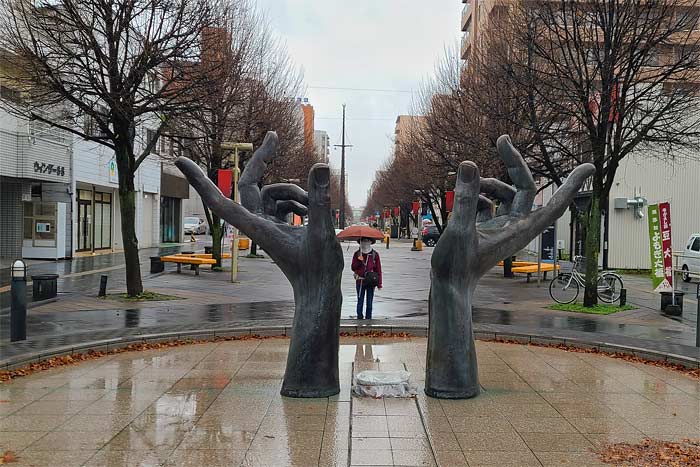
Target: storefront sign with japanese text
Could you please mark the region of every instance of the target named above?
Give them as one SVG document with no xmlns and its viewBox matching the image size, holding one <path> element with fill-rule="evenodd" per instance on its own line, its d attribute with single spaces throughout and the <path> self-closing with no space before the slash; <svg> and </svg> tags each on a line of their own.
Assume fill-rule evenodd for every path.
<svg viewBox="0 0 700 467">
<path fill-rule="evenodd" d="M 653 283 L 653 287 L 656 292 L 673 291 L 673 259 L 671 241 L 671 230 L 670 207 L 669 203 L 660 203 L 657 205 L 649 205 L 648 209 L 651 269 L 651 274 Z"/>
</svg>

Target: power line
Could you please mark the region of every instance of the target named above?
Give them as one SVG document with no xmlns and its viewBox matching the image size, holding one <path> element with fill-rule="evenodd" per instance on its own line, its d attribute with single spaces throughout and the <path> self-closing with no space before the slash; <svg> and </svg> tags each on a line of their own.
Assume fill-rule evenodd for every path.
<svg viewBox="0 0 700 467">
<path fill-rule="evenodd" d="M 379 117 L 359 117 L 355 118 L 346 118 L 346 120 L 351 121 L 388 121 L 386 120 L 395 121 L 397 117 L 385 117 L 387 118 Z M 316 116 L 315 119 L 318 120 L 341 120 L 343 117 L 320 117 Z"/>
<path fill-rule="evenodd" d="M 407 93 L 411 94 L 415 91 L 409 90 L 390 89 L 370 88 L 364 88 L 342 87 L 320 86 L 308 86 L 309 89 L 337 90 L 347 91 L 370 92 L 398 93 Z"/>
</svg>

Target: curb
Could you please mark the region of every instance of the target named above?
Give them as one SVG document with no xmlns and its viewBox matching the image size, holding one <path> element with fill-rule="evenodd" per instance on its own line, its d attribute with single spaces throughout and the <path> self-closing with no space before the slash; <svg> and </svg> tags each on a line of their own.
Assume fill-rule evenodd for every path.
<svg viewBox="0 0 700 467">
<path fill-rule="evenodd" d="M 236 327 L 221 329 L 209 329 L 178 332 L 147 334 L 88 342 L 76 345 L 64 346 L 15 357 L 0 361 L 0 370 L 8 371 L 55 357 L 85 352 L 89 350 L 99 350 L 104 351 L 122 348 L 132 344 L 162 342 L 195 338 L 205 339 L 219 337 L 252 335 L 265 336 L 291 336 L 292 326 L 258 326 L 256 327 Z M 646 360 L 666 362 L 682 366 L 689 369 L 700 369 L 700 358 L 696 358 L 631 346 L 627 346 L 600 341 L 563 337 L 532 333 L 500 332 L 496 331 L 476 330 L 474 334 L 477 340 L 488 341 L 505 340 L 528 344 L 562 345 L 583 349 L 593 349 L 601 352 L 623 354 L 638 357 Z M 395 326 L 391 325 L 340 325 L 340 332 L 360 333 L 374 331 L 396 334 L 406 333 L 416 337 L 427 337 L 427 327 L 418 325 Z"/>
</svg>

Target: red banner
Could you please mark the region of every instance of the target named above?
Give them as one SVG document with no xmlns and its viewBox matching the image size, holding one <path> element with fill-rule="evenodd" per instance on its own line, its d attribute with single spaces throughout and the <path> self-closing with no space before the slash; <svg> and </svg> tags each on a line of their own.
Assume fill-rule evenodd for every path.
<svg viewBox="0 0 700 467">
<path fill-rule="evenodd" d="M 384 218 L 386 219 L 391 218 L 391 213 L 390 209 L 386 209 L 384 212 Z"/>
<path fill-rule="evenodd" d="M 659 209 L 662 244 L 664 271 L 664 275 L 670 286 L 673 287 L 673 260 L 671 234 L 671 229 L 670 206 L 668 202 L 663 203 L 659 203 Z"/>
<path fill-rule="evenodd" d="M 400 209 L 399 207 L 395 207 L 394 210 L 394 215 L 395 217 L 399 217 L 400 213 Z"/>
<path fill-rule="evenodd" d="M 446 209 L 448 212 L 452 212 L 454 204 L 454 191 L 448 191 L 445 193 Z"/>
<path fill-rule="evenodd" d="M 217 185 L 219 189 L 226 198 L 231 198 L 232 193 L 233 179 L 233 170 L 229 169 L 219 169 L 217 175 Z"/>
<path fill-rule="evenodd" d="M 413 201 L 412 205 L 412 209 L 414 216 L 418 214 L 420 207 L 420 202 L 418 201 Z"/>
</svg>

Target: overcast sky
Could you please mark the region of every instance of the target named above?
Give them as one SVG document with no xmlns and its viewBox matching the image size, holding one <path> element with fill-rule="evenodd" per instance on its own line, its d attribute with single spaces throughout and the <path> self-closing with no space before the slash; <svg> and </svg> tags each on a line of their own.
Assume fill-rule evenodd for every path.
<svg viewBox="0 0 700 467">
<path fill-rule="evenodd" d="M 260 8 L 265 11 L 274 28 L 286 43 L 292 58 L 303 70 L 308 89 L 306 95 L 316 111 L 315 128 L 328 131 L 332 144 L 340 144 L 342 103 L 346 103 L 346 144 L 355 145 L 346 151 L 346 167 L 348 178 L 349 202 L 354 207 L 363 206 L 375 171 L 391 152 L 396 115 L 409 113 L 412 97 L 420 82 L 431 74 L 434 66 L 446 47 L 455 46 L 460 34 L 460 14 L 463 4 L 458 0 L 257 0 Z M 406 91 L 410 92 L 380 92 L 325 89 L 330 87 Z M 331 149 L 331 165 L 340 168 L 340 149 Z"/>
</svg>

